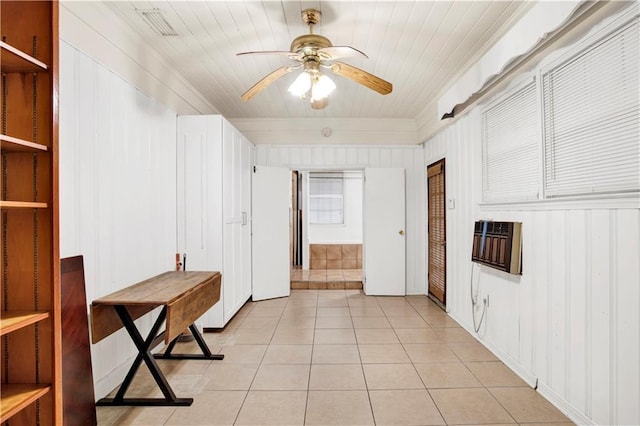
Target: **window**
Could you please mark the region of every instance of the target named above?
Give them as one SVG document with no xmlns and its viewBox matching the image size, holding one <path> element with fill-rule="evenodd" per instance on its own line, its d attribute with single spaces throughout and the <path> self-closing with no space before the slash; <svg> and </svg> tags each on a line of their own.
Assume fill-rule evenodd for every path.
<svg viewBox="0 0 640 426">
<path fill-rule="evenodd" d="M 344 224 L 344 176 L 342 172 L 309 172 L 309 219 L 311 224 Z"/>
<path fill-rule="evenodd" d="M 542 74 L 544 143 L 544 171 L 545 193 L 547 197 L 632 192 L 640 190 L 640 116 L 639 45 L 638 16 L 631 21 Z"/>
<path fill-rule="evenodd" d="M 534 200 L 538 198 L 540 169 L 537 152 L 539 148 L 538 125 L 538 113 L 535 80 L 530 82 L 490 104 L 482 113 L 483 151 L 483 202 L 519 201 Z"/>
</svg>

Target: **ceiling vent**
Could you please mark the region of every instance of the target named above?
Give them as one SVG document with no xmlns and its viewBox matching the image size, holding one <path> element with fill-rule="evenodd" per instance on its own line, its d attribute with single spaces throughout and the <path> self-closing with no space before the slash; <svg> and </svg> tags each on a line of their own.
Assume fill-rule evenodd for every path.
<svg viewBox="0 0 640 426">
<path fill-rule="evenodd" d="M 154 31 L 162 36 L 177 36 L 179 35 L 175 30 L 169 23 L 163 15 L 160 9 L 156 8 L 152 9 L 136 9 L 136 11 L 143 19 Z"/>
</svg>

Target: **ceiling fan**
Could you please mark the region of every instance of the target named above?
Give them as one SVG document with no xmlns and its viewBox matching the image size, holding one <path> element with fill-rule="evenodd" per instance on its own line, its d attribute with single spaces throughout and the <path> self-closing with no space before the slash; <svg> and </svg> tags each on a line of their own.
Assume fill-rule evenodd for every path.
<svg viewBox="0 0 640 426">
<path fill-rule="evenodd" d="M 301 69 L 301 73 L 289 88 L 289 92 L 302 98 L 309 98 L 312 109 L 322 109 L 328 105 L 328 96 L 335 88 L 333 81 L 321 71 L 329 70 L 338 75 L 352 80 L 381 94 L 385 95 L 392 92 L 392 84 L 376 76 L 358 68 L 342 62 L 335 61 L 335 59 L 357 56 L 368 58 L 366 54 L 359 50 L 349 46 L 333 46 L 329 39 L 321 35 L 313 33 L 313 27 L 321 20 L 321 12 L 315 9 L 306 9 L 301 12 L 302 19 L 309 27 L 309 34 L 301 35 L 293 40 L 290 47 L 290 51 L 254 51 L 237 53 L 237 56 L 253 54 L 269 54 L 286 56 L 298 63 L 294 65 L 281 67 L 270 73 L 255 84 L 240 97 L 246 101 L 266 88 L 276 80 L 293 71 Z"/>
</svg>

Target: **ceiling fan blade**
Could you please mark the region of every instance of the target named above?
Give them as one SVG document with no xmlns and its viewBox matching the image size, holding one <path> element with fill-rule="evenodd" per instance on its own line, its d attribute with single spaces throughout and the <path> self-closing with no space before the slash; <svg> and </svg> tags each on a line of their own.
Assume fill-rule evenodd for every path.
<svg viewBox="0 0 640 426">
<path fill-rule="evenodd" d="M 277 69 L 266 76 L 259 81 L 244 93 L 241 97 L 244 101 L 247 101 L 270 85 L 276 80 L 288 73 L 294 68 L 287 66 Z"/>
<path fill-rule="evenodd" d="M 335 62 L 329 66 L 331 70 L 338 75 L 348 78 L 373 90 L 381 94 L 385 95 L 392 92 L 392 84 L 376 76 L 358 68 L 341 62 Z"/>
<path fill-rule="evenodd" d="M 363 52 L 357 49 L 350 46 L 333 46 L 329 47 L 323 48 L 318 49 L 318 54 L 322 60 L 331 60 L 348 57 L 352 57 L 360 55 L 368 59 L 368 56 Z"/>
<path fill-rule="evenodd" d="M 250 51 L 244 52 L 236 53 L 236 56 L 251 55 L 276 55 L 285 56 L 291 59 L 297 60 L 301 59 L 301 56 L 295 52 L 285 51 Z"/>
</svg>

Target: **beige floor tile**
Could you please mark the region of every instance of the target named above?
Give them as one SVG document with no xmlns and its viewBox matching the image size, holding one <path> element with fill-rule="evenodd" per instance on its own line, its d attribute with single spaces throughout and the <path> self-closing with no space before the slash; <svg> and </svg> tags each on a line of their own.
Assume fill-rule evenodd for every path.
<svg viewBox="0 0 640 426">
<path fill-rule="evenodd" d="M 240 344 L 245 344 L 258 345 L 263 344 L 265 345 L 270 343 L 274 330 L 273 328 L 266 328 L 262 329 L 252 328 L 238 328 L 234 334 L 234 336 L 229 338 L 227 342 L 233 344 L 239 345 Z"/>
<path fill-rule="evenodd" d="M 284 344 L 312 344 L 314 337 L 314 329 L 298 328 L 282 328 L 278 327 L 275 332 L 271 341 L 271 344 L 275 344 L 279 345 Z"/>
<path fill-rule="evenodd" d="M 432 343 L 441 342 L 439 336 L 430 328 L 410 328 L 406 329 L 400 328 L 395 328 L 395 332 L 399 339 L 401 343 Z"/>
<path fill-rule="evenodd" d="M 251 391 L 247 396 L 237 418 L 236 425 L 300 425 L 304 424 L 305 410 L 307 391 Z"/>
<path fill-rule="evenodd" d="M 258 369 L 258 364 L 215 364 L 208 369 L 205 376 L 208 380 L 204 388 L 206 390 L 247 390 L 249 389 Z"/>
<path fill-rule="evenodd" d="M 258 329 L 262 330 L 265 329 L 269 329 L 273 330 L 278 325 L 279 319 L 278 317 L 247 317 L 242 321 L 238 327 L 240 329 Z"/>
<path fill-rule="evenodd" d="M 369 392 L 372 407 L 376 424 L 381 425 L 396 425 L 401 426 L 424 425 L 441 425 L 445 424 L 443 419 L 430 396 L 426 390 L 374 390 Z"/>
<path fill-rule="evenodd" d="M 500 361 L 488 362 L 467 362 L 466 365 L 484 386 L 489 387 L 505 387 L 514 386 L 519 387 L 524 386 L 528 386 L 524 381 Z"/>
<path fill-rule="evenodd" d="M 376 304 L 370 305 L 361 305 L 357 304 L 355 305 L 350 303 L 350 311 L 352 317 L 385 317 L 383 310 Z"/>
<path fill-rule="evenodd" d="M 280 307 L 264 306 L 254 306 L 247 316 L 248 317 L 261 317 L 259 318 L 268 317 L 279 317 L 283 314 L 284 306 Z"/>
<path fill-rule="evenodd" d="M 218 363 L 218 361 L 196 360 L 168 360 L 158 359 L 156 361 L 161 371 L 168 377 L 175 374 L 198 375 L 203 375 L 213 363 Z M 175 353 L 180 353 L 176 348 Z"/>
<path fill-rule="evenodd" d="M 309 386 L 309 390 L 362 390 L 366 389 L 362 366 L 357 364 L 315 364 L 311 366 Z"/>
<path fill-rule="evenodd" d="M 375 297 L 369 296 L 365 296 L 361 297 L 353 297 L 348 299 L 348 303 L 350 307 L 361 307 L 378 308 L 382 313 L 380 306 L 377 301 Z"/>
<path fill-rule="evenodd" d="M 305 297 L 301 297 L 299 298 L 294 298 L 290 299 L 282 314 L 284 314 L 287 310 L 295 308 L 312 308 L 317 306 L 317 298 Z M 318 291 L 316 290 L 307 290 L 310 291 Z"/>
<path fill-rule="evenodd" d="M 413 317 L 417 317 L 419 316 L 417 312 L 414 307 L 409 304 L 406 304 L 398 306 L 381 306 L 386 316 Z"/>
<path fill-rule="evenodd" d="M 485 388 L 468 388 L 466 389 L 433 389 L 429 391 L 436 405 L 443 416 L 447 424 L 458 424 L 515 423 L 513 419 L 509 414 Z"/>
<path fill-rule="evenodd" d="M 360 364 L 360 356 L 357 345 L 340 345 L 342 344 L 334 345 L 315 344 L 313 347 L 312 364 Z"/>
<path fill-rule="evenodd" d="M 396 343 L 400 343 L 393 329 L 355 329 L 356 337 L 358 344 L 375 344 Z"/>
<path fill-rule="evenodd" d="M 401 344 L 360 344 L 359 348 L 361 359 L 363 364 L 404 363 L 409 363 L 411 362 Z"/>
<path fill-rule="evenodd" d="M 350 317 L 350 312 L 348 307 L 323 307 L 317 307 L 317 317 L 346 317 L 346 318 Z"/>
<path fill-rule="evenodd" d="M 232 425 L 235 420 L 238 413 L 247 393 L 246 391 L 207 391 L 198 396 L 190 407 L 177 407 L 171 416 L 165 424 L 170 425 Z"/>
<path fill-rule="evenodd" d="M 448 346 L 462 361 L 497 361 L 498 359 L 487 349 L 481 344 L 476 341 L 472 342 L 466 343 L 449 343 Z"/>
<path fill-rule="evenodd" d="M 326 281 L 326 270 L 311 270 L 309 276 L 309 280 L 312 281 Z"/>
<path fill-rule="evenodd" d="M 347 299 L 344 297 L 340 298 L 319 298 L 318 301 L 318 307 L 348 307 Z M 339 290 L 327 290 L 330 291 L 341 291 Z"/>
<path fill-rule="evenodd" d="M 373 425 L 374 421 L 368 395 L 366 391 L 309 391 L 308 396 L 305 425 L 319 425 L 323 426 L 332 425 Z"/>
<path fill-rule="evenodd" d="M 172 414 L 176 411 L 176 407 L 132 407 L 125 412 L 118 418 L 117 423 L 119 425 L 160 425 L 165 424 Z"/>
<path fill-rule="evenodd" d="M 354 330 L 349 328 L 343 329 L 316 329 L 315 331 L 314 344 L 355 344 L 356 342 Z"/>
<path fill-rule="evenodd" d="M 359 329 L 391 329 L 391 325 L 386 317 L 382 316 L 362 317 L 352 316 L 352 321 L 354 328 Z"/>
<path fill-rule="evenodd" d="M 277 364 L 262 364 L 259 368 L 251 386 L 251 390 L 307 390 L 308 388 L 310 365 L 303 365 L 291 364 L 287 365 Z"/>
<path fill-rule="evenodd" d="M 445 327 L 443 328 L 433 328 L 437 335 L 444 341 L 448 343 L 477 343 L 476 339 L 464 329 L 459 327 Z"/>
<path fill-rule="evenodd" d="M 289 304 L 292 300 L 307 299 L 317 299 L 318 295 L 318 292 L 314 290 L 292 290 L 290 295 L 289 298 Z M 303 270 L 303 272 L 308 272 L 308 270 Z"/>
<path fill-rule="evenodd" d="M 221 348 L 220 353 L 224 355 L 224 360 L 216 361 L 213 363 L 259 364 L 261 361 L 268 345 L 226 345 Z"/>
<path fill-rule="evenodd" d="M 414 364 L 423 381 L 428 388 L 455 388 L 482 387 L 482 385 L 463 363 L 459 362 L 453 362 L 449 363 L 436 363 Z"/>
<path fill-rule="evenodd" d="M 302 305 L 294 304 L 292 305 L 288 305 L 283 311 L 281 318 L 281 320 L 289 319 L 310 318 L 315 318 L 317 313 L 317 305 Z M 308 299 L 301 299 L 301 301 L 305 301 Z"/>
<path fill-rule="evenodd" d="M 413 363 L 447 362 L 458 362 L 459 360 L 455 353 L 451 351 L 446 344 L 436 343 L 429 343 L 425 344 L 404 344 L 404 347 L 409 357 Z"/>
<path fill-rule="evenodd" d="M 489 391 L 507 410 L 514 418 L 518 423 L 543 422 L 567 422 L 570 420 L 565 416 L 555 407 L 533 389 L 526 387 L 515 388 L 513 387 L 505 387 L 503 388 L 490 388 Z"/>
<path fill-rule="evenodd" d="M 423 317 L 428 324 L 433 327 L 444 328 L 452 327 L 455 328 L 460 328 L 460 325 L 454 320 L 450 317 L 446 315 L 434 315 L 431 313 L 429 313 Z"/>
<path fill-rule="evenodd" d="M 409 316 L 401 317 L 403 316 L 388 317 L 389 321 L 393 328 L 400 328 L 404 329 L 417 328 L 430 328 L 430 326 L 418 315 L 414 316 Z"/>
<path fill-rule="evenodd" d="M 311 357 L 313 346 L 311 345 L 270 345 L 267 350 L 262 362 L 264 364 L 311 364 Z"/>
<path fill-rule="evenodd" d="M 280 321 L 276 329 L 276 331 L 280 329 L 287 328 L 299 328 L 314 329 L 316 320 L 315 316 L 311 317 L 307 317 L 283 316 Z"/>
<path fill-rule="evenodd" d="M 270 299 L 254 302 L 256 308 L 257 307 L 283 307 L 287 305 L 288 301 L 288 297 L 282 297 L 278 298 Z"/>
<path fill-rule="evenodd" d="M 424 389 L 425 387 L 412 364 L 365 364 L 363 367 L 366 379 L 367 389 L 384 389 L 388 390 L 395 389 Z"/>
<path fill-rule="evenodd" d="M 316 323 L 315 325 L 316 329 L 353 329 L 353 324 L 349 315 L 346 317 L 320 317 L 316 318 Z"/>
</svg>

